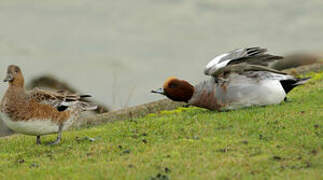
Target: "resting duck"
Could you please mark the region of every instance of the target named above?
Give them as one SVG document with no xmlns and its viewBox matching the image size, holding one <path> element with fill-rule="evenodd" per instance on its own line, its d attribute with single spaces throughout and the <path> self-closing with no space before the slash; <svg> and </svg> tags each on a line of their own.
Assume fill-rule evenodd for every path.
<svg viewBox="0 0 323 180">
<path fill-rule="evenodd" d="M 91 105 L 83 100 L 91 95 L 81 95 L 69 94 L 63 91 L 53 92 L 36 88 L 30 91 L 26 91 L 24 88 L 24 77 L 19 67 L 14 65 L 10 65 L 7 70 L 7 75 L 3 82 L 9 82 L 9 86 L 1 102 L 1 108 L 0 115 L 6 125 L 12 130 L 18 133 L 35 136 L 37 136 L 36 143 L 40 145 L 40 136 L 49 134 L 58 133 L 57 140 L 49 144 L 58 144 L 61 140 L 62 131 L 69 127 L 82 111 L 95 110 L 97 106 Z"/>
<path fill-rule="evenodd" d="M 270 65 L 281 59 L 283 57 L 266 54 L 266 49 L 257 47 L 234 50 L 216 57 L 208 63 L 204 71 L 205 75 L 212 76 L 209 80 L 204 81 L 194 86 L 186 81 L 171 77 L 167 79 L 162 88 L 150 92 L 167 96 L 170 100 L 186 102 L 191 105 L 218 111 L 235 109 L 252 106 L 262 106 L 281 103 L 286 98 L 286 94 L 291 91 L 294 87 L 305 83 L 309 78 L 299 79 L 280 71 L 270 68 Z"/>
</svg>

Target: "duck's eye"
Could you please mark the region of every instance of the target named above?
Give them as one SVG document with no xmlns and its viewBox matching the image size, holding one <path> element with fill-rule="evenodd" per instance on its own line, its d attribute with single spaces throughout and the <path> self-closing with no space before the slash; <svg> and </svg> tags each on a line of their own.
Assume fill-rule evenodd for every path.
<svg viewBox="0 0 323 180">
<path fill-rule="evenodd" d="M 172 84 L 169 84 L 169 88 L 176 88 L 177 86 L 178 85 L 174 83 L 170 83 Z"/>
</svg>

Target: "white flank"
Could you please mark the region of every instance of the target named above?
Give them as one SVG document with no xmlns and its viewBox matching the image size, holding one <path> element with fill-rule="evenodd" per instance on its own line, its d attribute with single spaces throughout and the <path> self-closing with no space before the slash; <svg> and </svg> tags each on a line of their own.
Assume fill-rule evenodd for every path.
<svg viewBox="0 0 323 180">
<path fill-rule="evenodd" d="M 59 128 L 57 124 L 48 119 L 45 120 L 33 119 L 26 121 L 13 121 L 4 113 L 0 113 L 1 117 L 6 125 L 12 130 L 16 132 L 17 133 L 21 133 L 21 134 L 37 136 L 40 135 L 45 135 L 50 134 L 57 133 Z M 64 130 L 66 129 L 72 124 L 73 118 L 70 118 L 69 120 L 64 123 Z"/>
<path fill-rule="evenodd" d="M 229 89 L 228 90 L 228 97 L 232 103 L 226 108 L 231 109 L 237 109 L 242 107 L 255 106 L 253 105 L 260 106 L 275 104 L 278 104 L 282 102 L 286 96 L 286 94 L 283 88 L 278 80 L 263 80 L 260 82 L 255 84 L 251 83 L 243 84 L 239 85 L 235 85 Z"/>
<path fill-rule="evenodd" d="M 259 85 L 262 86 L 263 92 L 260 94 L 262 94 L 262 98 L 260 98 L 260 100 L 259 104 L 261 105 L 274 104 L 278 104 L 282 102 L 286 96 L 286 94 L 279 80 L 265 80 Z"/>
</svg>

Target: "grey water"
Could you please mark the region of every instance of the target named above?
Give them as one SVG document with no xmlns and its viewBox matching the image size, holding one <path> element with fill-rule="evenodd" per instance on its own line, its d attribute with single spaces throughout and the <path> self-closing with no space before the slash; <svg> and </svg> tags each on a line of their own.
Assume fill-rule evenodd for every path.
<svg viewBox="0 0 323 180">
<path fill-rule="evenodd" d="M 1 0 L 0 5 L 0 79 L 4 78 L 7 66 L 11 64 L 19 65 L 22 69 L 27 82 L 35 77 L 46 74 L 50 74 L 68 83 L 82 92 L 91 92 L 97 100 L 114 109 L 141 104 L 163 98 L 155 94 L 151 94 L 149 90 L 161 87 L 165 79 L 170 76 L 176 76 L 194 83 L 206 78 L 203 74 L 203 69 L 209 60 L 218 54 L 238 48 L 253 46 L 260 46 L 268 48 L 271 53 L 283 55 L 294 52 L 323 52 L 323 0 L 317 0 L 242 0 L 142 0 L 138 1 L 130 0 L 73 0 L 69 1 L 61 0 L 44 1 L 30 0 Z M 7 84 L 0 83 L 0 96 L 4 94 Z"/>
</svg>

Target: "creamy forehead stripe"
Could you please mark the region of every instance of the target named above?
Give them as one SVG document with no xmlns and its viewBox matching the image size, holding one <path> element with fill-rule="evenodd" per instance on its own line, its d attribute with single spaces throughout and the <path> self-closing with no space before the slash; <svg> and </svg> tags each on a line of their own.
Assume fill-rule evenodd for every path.
<svg viewBox="0 0 323 180">
<path fill-rule="evenodd" d="M 170 81 L 171 83 L 171 81 L 176 79 L 176 77 L 171 76 L 170 78 L 169 76 L 163 85 L 164 90 L 168 85 Z"/>
<path fill-rule="evenodd" d="M 206 66 L 206 68 L 210 68 L 210 67 L 214 66 L 214 65 L 219 63 L 221 59 L 230 54 L 226 53 L 218 56 L 217 56 L 210 61 Z"/>
</svg>

